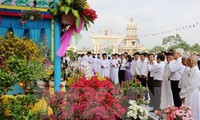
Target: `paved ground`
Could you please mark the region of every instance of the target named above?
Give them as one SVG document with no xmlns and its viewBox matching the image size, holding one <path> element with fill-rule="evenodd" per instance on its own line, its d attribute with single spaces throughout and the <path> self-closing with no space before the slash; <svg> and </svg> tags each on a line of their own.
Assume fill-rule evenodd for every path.
<svg viewBox="0 0 200 120">
<path fill-rule="evenodd" d="M 154 120 L 159 120 L 159 116 L 158 118 L 153 112 L 149 112 L 149 116 Z"/>
</svg>

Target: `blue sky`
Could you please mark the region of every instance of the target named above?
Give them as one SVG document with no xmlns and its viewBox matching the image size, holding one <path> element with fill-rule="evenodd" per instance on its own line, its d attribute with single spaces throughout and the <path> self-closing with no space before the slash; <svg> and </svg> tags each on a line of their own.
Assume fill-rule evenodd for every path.
<svg viewBox="0 0 200 120">
<path fill-rule="evenodd" d="M 162 42 L 162 38 L 167 36 L 176 34 L 176 33 L 180 34 L 182 38 L 190 44 L 200 43 L 200 14 L 199 15 L 200 7 L 200 0 L 87 0 L 90 5 L 90 7 L 94 9 L 98 13 L 98 18 L 95 22 L 95 24 L 90 27 L 88 31 L 82 31 L 83 38 L 78 42 L 78 48 L 87 47 L 93 48 L 93 45 L 91 41 L 88 36 L 93 34 L 97 34 L 105 29 L 111 30 L 118 35 L 120 35 L 122 39 L 125 37 L 126 30 L 126 26 L 129 20 L 132 18 L 137 22 L 138 30 L 138 35 L 149 34 L 160 32 L 183 26 L 189 25 L 195 23 L 199 23 L 195 28 L 180 30 L 182 31 L 175 31 L 167 34 L 154 36 L 144 37 L 139 37 L 141 43 L 145 45 L 146 47 L 151 48 L 156 45 L 160 45 Z"/>
</svg>

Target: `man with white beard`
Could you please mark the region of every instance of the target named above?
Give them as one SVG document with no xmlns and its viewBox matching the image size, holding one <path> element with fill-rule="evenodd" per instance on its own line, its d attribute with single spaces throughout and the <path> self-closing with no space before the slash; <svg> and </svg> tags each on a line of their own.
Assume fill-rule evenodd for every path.
<svg viewBox="0 0 200 120">
<path fill-rule="evenodd" d="M 188 65 L 190 68 L 189 72 L 188 70 L 187 78 L 185 80 L 184 84 L 182 86 L 181 90 L 179 94 L 180 94 L 180 98 L 183 102 L 183 104 L 188 105 L 191 109 L 194 119 L 195 120 L 200 120 L 200 114 L 199 116 L 200 110 L 200 101 L 199 96 L 200 98 L 199 94 L 200 80 L 200 73 L 197 63 L 197 56 L 195 55 L 193 55 L 189 57 L 188 61 Z"/>
<path fill-rule="evenodd" d="M 161 90 L 161 101 L 160 108 L 163 109 L 167 108 L 169 105 L 174 105 L 174 104 L 172 93 L 171 86 L 169 79 L 170 76 L 169 65 L 170 62 L 176 62 L 174 61 L 173 52 L 169 51 L 171 52 L 167 52 L 166 54 L 166 58 L 167 62 L 164 69 L 163 80 Z"/>
<path fill-rule="evenodd" d="M 112 55 L 114 56 L 112 60 L 111 61 L 110 68 L 111 66 L 110 71 L 110 77 L 112 81 L 116 84 L 120 83 L 119 82 L 119 79 L 118 74 L 119 68 L 118 55 L 119 54 L 114 54 L 116 55 Z"/>
<path fill-rule="evenodd" d="M 182 105 L 182 101 L 178 98 L 180 98 L 179 96 L 180 88 L 178 87 L 179 81 L 182 77 L 185 67 L 182 63 L 182 56 L 184 52 L 184 50 L 180 48 L 177 49 L 176 48 L 173 52 L 173 56 L 174 55 L 175 62 L 170 62 L 169 65 L 169 71 L 171 72 L 170 76 L 169 80 L 170 78 L 171 84 L 172 94 L 173 96 L 174 104 L 176 107 L 180 107 Z"/>
</svg>

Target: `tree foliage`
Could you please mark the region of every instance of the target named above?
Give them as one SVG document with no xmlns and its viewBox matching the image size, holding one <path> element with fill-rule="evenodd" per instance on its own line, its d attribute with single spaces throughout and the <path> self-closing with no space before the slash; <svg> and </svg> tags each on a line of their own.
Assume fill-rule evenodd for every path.
<svg viewBox="0 0 200 120">
<path fill-rule="evenodd" d="M 174 35 L 173 35 L 163 38 L 162 45 L 163 46 L 156 46 L 154 47 L 150 50 L 148 51 L 151 53 L 158 53 L 165 50 L 173 50 L 177 48 L 182 48 L 185 52 L 194 53 L 200 53 L 200 45 L 196 43 L 197 44 L 191 45 L 190 45 L 182 39 L 180 35 L 178 34 Z"/>
<path fill-rule="evenodd" d="M 160 46 L 156 46 L 150 50 L 149 49 L 149 53 L 159 53 L 163 51 L 164 51 L 164 47 Z"/>
</svg>

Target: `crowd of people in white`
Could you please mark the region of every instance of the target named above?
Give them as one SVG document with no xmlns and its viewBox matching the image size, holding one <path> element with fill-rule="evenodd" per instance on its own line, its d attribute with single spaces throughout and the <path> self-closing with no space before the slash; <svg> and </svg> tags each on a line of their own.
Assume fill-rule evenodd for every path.
<svg viewBox="0 0 200 120">
<path fill-rule="evenodd" d="M 125 52 L 124 54 L 114 54 L 110 55 L 105 53 L 101 55 L 99 54 L 93 54 L 89 52 L 85 55 L 79 55 L 75 60 L 76 63 L 79 64 L 84 61 L 84 62 L 88 63 L 87 66 L 91 66 L 91 74 L 90 75 L 98 73 L 102 76 L 108 77 L 116 84 L 121 83 L 125 81 L 131 80 L 133 76 L 137 76 L 137 78 L 141 83 L 143 87 L 148 87 L 149 91 L 148 95 L 145 95 L 144 99 L 151 99 L 149 104 L 153 109 L 152 111 L 163 109 L 170 105 L 174 105 L 178 107 L 182 105 L 188 105 L 192 110 L 193 115 L 195 120 L 200 120 L 200 73 L 199 68 L 197 63 L 198 59 L 197 55 L 192 55 L 184 54 L 184 50 L 179 48 L 172 51 L 165 52 L 159 53 L 155 55 L 151 54 L 135 52 L 132 56 Z"/>
</svg>

